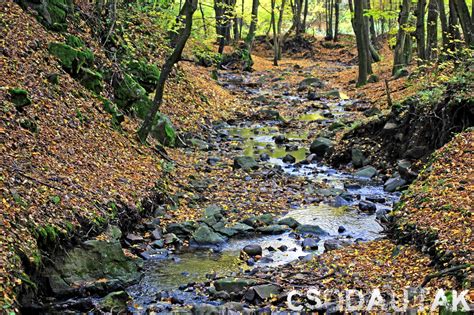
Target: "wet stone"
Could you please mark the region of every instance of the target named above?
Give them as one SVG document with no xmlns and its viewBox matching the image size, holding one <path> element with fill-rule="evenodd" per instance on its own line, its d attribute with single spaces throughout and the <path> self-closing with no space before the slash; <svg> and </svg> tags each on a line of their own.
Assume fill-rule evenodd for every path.
<svg viewBox="0 0 474 315">
<path fill-rule="evenodd" d="M 371 214 L 375 213 L 377 209 L 375 204 L 369 201 L 361 200 L 363 201 L 360 201 L 358 206 L 361 211 L 366 213 Z"/>
<path fill-rule="evenodd" d="M 247 245 L 241 250 L 249 256 L 252 257 L 259 255 L 261 256 L 262 254 L 262 248 L 260 245 L 256 244 L 249 244 L 251 245 Z"/>
</svg>

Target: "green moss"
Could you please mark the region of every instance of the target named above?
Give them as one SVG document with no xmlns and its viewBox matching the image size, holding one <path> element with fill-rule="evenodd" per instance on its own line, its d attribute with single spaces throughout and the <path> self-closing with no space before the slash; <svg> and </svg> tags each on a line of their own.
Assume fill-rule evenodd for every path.
<svg viewBox="0 0 474 315">
<path fill-rule="evenodd" d="M 76 36 L 72 35 L 68 35 L 67 37 L 66 35 L 66 44 L 74 48 L 80 48 L 85 46 L 85 45 L 84 41 L 80 38 Z"/>
<path fill-rule="evenodd" d="M 176 132 L 170 120 L 166 115 L 160 114 L 155 118 L 155 120 L 150 134 L 162 144 L 166 146 L 174 146 L 176 142 Z"/>
<path fill-rule="evenodd" d="M 53 42 L 55 43 L 50 43 L 49 48 L 48 47 L 50 53 L 58 58 L 63 68 L 73 74 L 78 74 L 81 69 L 83 65 L 92 65 L 94 61 L 94 54 L 88 49 L 80 50 L 63 43 Z"/>
<path fill-rule="evenodd" d="M 117 104 L 120 108 L 124 110 L 129 111 L 134 103 L 139 100 L 143 99 L 147 97 L 147 93 L 145 89 L 136 81 L 129 74 L 125 74 L 122 80 L 121 80 L 115 84 L 114 89 L 115 100 Z"/>
<path fill-rule="evenodd" d="M 114 126 L 118 126 L 124 121 L 124 117 L 123 113 L 119 110 L 116 104 L 105 98 L 101 98 L 103 105 L 104 110 L 108 113 L 112 115 L 112 125 Z"/>
<path fill-rule="evenodd" d="M 68 11 L 68 1 L 66 0 L 50 0 L 46 3 L 48 4 L 47 9 L 49 13 L 51 20 L 51 25 L 60 24 L 65 24 Z"/>
<path fill-rule="evenodd" d="M 149 111 L 153 104 L 153 102 L 148 98 L 143 98 L 133 103 L 132 108 L 133 113 L 139 118 L 144 119 L 146 115 Z"/>
<path fill-rule="evenodd" d="M 90 69 L 88 68 L 82 68 L 80 72 L 80 81 L 83 86 L 92 91 L 98 94 L 103 90 L 103 79 L 102 74 L 98 72 Z"/>
<path fill-rule="evenodd" d="M 133 60 L 127 64 L 127 68 L 129 73 L 133 78 L 136 81 L 149 93 L 150 93 L 155 89 L 160 76 L 160 71 L 156 65 L 149 64 L 142 60 Z"/>
<path fill-rule="evenodd" d="M 17 88 L 11 88 L 10 90 L 9 88 L 10 99 L 13 104 L 14 102 L 14 104 L 16 108 L 21 110 L 22 108 L 31 104 L 31 100 L 28 96 L 28 92 L 25 90 Z"/>
<path fill-rule="evenodd" d="M 35 133 L 38 131 L 38 127 L 35 121 L 30 119 L 25 118 L 21 118 L 19 122 L 21 127 L 28 130 L 33 133 Z"/>
</svg>

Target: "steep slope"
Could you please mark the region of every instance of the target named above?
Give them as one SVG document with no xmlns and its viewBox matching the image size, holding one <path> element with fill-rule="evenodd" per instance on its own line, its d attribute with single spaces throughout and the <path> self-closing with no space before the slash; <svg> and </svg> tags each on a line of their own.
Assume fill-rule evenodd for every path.
<svg viewBox="0 0 474 315">
<path fill-rule="evenodd" d="M 109 220 L 118 219 L 124 224 L 128 221 L 135 221 L 144 209 L 140 202 L 153 192 L 158 180 L 163 177 L 161 170 L 161 158 L 152 150 L 135 142 L 135 134 L 140 122 L 128 116 L 118 129 L 113 123 L 111 115 L 104 109 L 104 96 L 113 99 L 110 83 L 105 81 L 100 97 L 88 90 L 68 73 L 47 49 L 52 42 L 63 42 L 67 35 L 48 31 L 31 15 L 12 2 L 1 2 L 0 7 L 0 191 L 1 196 L 0 227 L 0 304 L 7 309 L 16 303 L 15 296 L 21 283 L 29 281 L 24 269 L 32 270 L 42 265 L 39 248 L 56 244 L 58 239 L 70 239 L 82 231 L 94 234 Z M 197 130 L 209 120 L 229 116 L 236 106 L 229 95 L 212 80 L 208 71 L 186 63 L 167 87 L 163 110 L 181 130 Z M 92 38 L 86 24 L 76 21 L 79 25 L 69 24 L 69 31 L 83 40 L 94 55 L 96 69 L 115 67 L 102 49 Z M 152 61 L 160 62 L 159 55 Z"/>
</svg>

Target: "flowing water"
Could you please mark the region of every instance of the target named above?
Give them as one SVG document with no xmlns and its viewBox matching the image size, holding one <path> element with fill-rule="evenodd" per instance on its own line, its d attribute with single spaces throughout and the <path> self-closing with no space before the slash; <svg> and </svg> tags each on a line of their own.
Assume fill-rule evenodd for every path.
<svg viewBox="0 0 474 315">
<path fill-rule="evenodd" d="M 304 160 L 308 153 L 306 146 L 302 144 L 308 137 L 307 132 L 287 132 L 279 129 L 278 124 L 271 121 L 264 121 L 257 124 L 246 122 L 225 128 L 232 141 L 238 142 L 245 155 L 257 157 L 264 152 L 271 158 L 265 163 L 280 167 L 289 176 L 300 176 L 308 179 L 313 183 L 324 183 L 328 188 L 316 190 L 315 194 L 334 196 L 327 202 L 300 208 L 288 209 L 287 217 L 291 217 L 303 224 L 318 225 L 330 234 L 321 238 L 317 251 L 305 251 L 301 245 L 301 240 L 296 239 L 294 233 L 271 236 L 259 236 L 247 239 L 232 239 L 218 250 L 192 250 L 174 253 L 163 259 L 146 260 L 144 277 L 139 284 L 130 288 L 129 292 L 137 305 L 148 306 L 155 303 L 165 296 L 189 303 L 200 303 L 204 298 L 193 292 L 184 292 L 177 289 L 184 284 L 208 281 L 211 277 L 227 275 L 249 267 L 243 265 L 239 258 L 239 252 L 246 244 L 260 244 L 263 249 L 264 262 L 257 262 L 256 266 L 272 266 L 283 265 L 311 254 L 319 254 L 324 252 L 324 240 L 340 237 L 358 241 L 366 241 L 381 237 L 382 228 L 376 220 L 376 215 L 361 214 L 356 208 L 359 201 L 376 195 L 380 203 L 376 203 L 377 209 L 391 209 L 393 204 L 399 198 L 398 194 L 389 194 L 384 191 L 381 183 L 375 182 L 338 171 L 317 163 L 305 165 L 285 164 L 281 158 L 287 154 L 293 155 L 297 162 Z M 244 88 L 239 84 L 246 80 L 236 79 L 231 75 L 227 75 L 227 88 L 255 95 L 268 93 L 263 90 Z M 307 122 L 326 119 L 318 111 L 299 116 L 299 120 Z M 294 147 L 288 151 L 286 147 L 276 145 L 274 139 L 275 135 L 284 135 Z M 352 197 L 352 201 L 339 199 L 335 196 L 344 192 Z M 277 248 L 284 245 L 289 249 L 285 251 L 267 249 L 270 247 Z M 341 115 L 340 104 L 333 104 L 333 110 Z M 342 234 L 338 230 L 341 225 L 346 229 Z"/>
</svg>

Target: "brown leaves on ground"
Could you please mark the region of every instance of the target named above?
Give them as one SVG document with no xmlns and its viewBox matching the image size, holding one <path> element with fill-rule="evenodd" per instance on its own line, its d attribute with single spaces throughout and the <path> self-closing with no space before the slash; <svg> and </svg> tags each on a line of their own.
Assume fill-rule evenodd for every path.
<svg viewBox="0 0 474 315">
<path fill-rule="evenodd" d="M 474 263 L 474 237 L 473 233 L 474 221 L 474 168 L 474 131 L 461 133 L 434 154 L 434 161 L 419 177 L 416 182 L 411 185 L 409 190 L 402 199 L 403 205 L 395 214 L 398 221 L 398 229 L 403 230 L 414 226 L 418 234 L 429 233 L 435 233 L 437 240 L 436 251 L 441 254 L 452 253 L 452 261 L 446 261 L 445 264 L 455 264 Z"/>
</svg>

